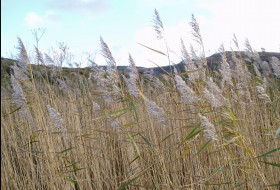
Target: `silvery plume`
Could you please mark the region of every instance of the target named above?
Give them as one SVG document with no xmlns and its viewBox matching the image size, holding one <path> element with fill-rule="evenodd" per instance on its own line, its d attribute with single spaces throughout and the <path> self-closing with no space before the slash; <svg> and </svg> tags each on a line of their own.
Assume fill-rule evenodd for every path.
<svg viewBox="0 0 280 190">
<path fill-rule="evenodd" d="M 232 76 L 231 69 L 227 61 L 226 53 L 224 47 L 224 45 L 222 44 L 219 49 L 220 54 L 222 58 L 221 68 L 219 70 L 222 76 L 222 80 L 221 85 L 223 89 L 225 83 L 227 83 L 229 85 L 233 86 L 232 80 Z"/>
<path fill-rule="evenodd" d="M 93 101 L 92 104 L 94 112 L 95 110 L 98 114 L 101 108 L 99 104 Z"/>
<path fill-rule="evenodd" d="M 139 75 L 138 70 L 134 61 L 131 55 L 129 53 L 129 63 L 130 63 L 128 68 L 129 72 L 130 79 L 131 78 L 132 78 L 136 81 L 139 80 Z"/>
<path fill-rule="evenodd" d="M 12 73 L 11 76 L 10 81 L 11 79 L 11 84 L 13 91 L 12 98 L 13 96 L 13 102 L 19 107 L 27 106 L 26 105 L 26 98 L 23 92 L 22 87 L 18 81 L 14 76 Z"/>
<path fill-rule="evenodd" d="M 25 73 L 21 68 L 16 65 L 18 64 L 15 64 L 10 67 L 13 71 L 13 74 L 16 80 L 20 81 L 29 82 L 29 79 Z"/>
<path fill-rule="evenodd" d="M 152 85 L 147 88 L 156 88 L 158 90 L 162 91 L 166 88 L 164 88 L 164 84 L 155 76 L 153 69 L 148 70 L 144 71 L 143 76 L 145 79 L 149 81 L 148 84 L 148 85 Z"/>
<path fill-rule="evenodd" d="M 150 100 L 146 97 L 144 97 L 144 100 L 148 110 L 148 113 L 154 118 L 157 123 L 162 125 L 166 127 L 168 126 L 166 118 L 166 115 L 163 109 L 157 105 L 154 101 Z"/>
<path fill-rule="evenodd" d="M 105 116 L 106 114 L 106 117 L 108 120 L 110 124 L 113 129 L 121 129 L 121 125 L 116 119 L 112 117 L 108 114 L 106 112 Z"/>
<path fill-rule="evenodd" d="M 208 99 L 205 97 L 213 107 L 220 107 L 227 104 L 227 99 L 223 96 L 222 91 L 215 82 L 214 82 L 212 77 L 208 77 L 206 83 L 207 90 L 208 91 L 204 90 L 205 91 L 204 95 L 206 95 L 210 98 Z M 212 103 L 210 102 L 211 96 L 208 96 L 207 91 L 214 96 L 214 97 L 217 101 L 214 103 L 213 101 Z M 218 100 L 219 102 L 219 103 L 217 102 Z M 216 106 L 213 106 L 214 105 Z"/>
<path fill-rule="evenodd" d="M 270 99 L 268 95 L 267 95 L 263 86 L 256 86 L 256 89 L 258 98 L 266 102 L 270 102 Z"/>
<path fill-rule="evenodd" d="M 55 78 L 56 82 L 58 83 L 59 87 L 60 90 L 64 92 L 62 93 L 67 93 L 68 92 L 68 88 L 66 82 L 65 81 L 58 78 Z"/>
<path fill-rule="evenodd" d="M 247 66 L 244 64 L 243 64 L 242 60 L 238 59 L 236 54 L 233 50 L 232 53 L 232 57 L 234 64 L 235 62 L 234 69 L 232 77 L 233 75 L 233 77 L 236 81 L 239 86 L 246 87 L 248 83 L 248 82 L 251 78 L 251 74 L 248 70 Z M 240 54 L 239 56 L 241 56 Z"/>
<path fill-rule="evenodd" d="M 18 44 L 17 48 L 19 51 L 18 59 L 18 63 L 17 64 L 21 71 L 26 74 L 28 73 L 28 70 L 27 65 L 30 64 L 29 58 L 25 47 L 20 37 L 16 38 L 18 39 Z"/>
<path fill-rule="evenodd" d="M 140 92 L 138 88 L 137 87 L 136 81 L 134 77 L 133 76 L 128 79 L 123 75 L 122 76 L 124 81 L 125 81 L 128 91 L 130 95 L 136 98 L 140 97 Z"/>
<path fill-rule="evenodd" d="M 188 78 L 191 82 L 195 82 L 195 80 L 199 78 L 199 72 L 197 71 L 198 69 L 195 64 L 192 60 L 187 51 L 184 44 L 183 40 L 181 38 L 181 55 L 182 53 L 185 69 L 185 71 L 188 72 Z"/>
<path fill-rule="evenodd" d="M 200 120 L 201 124 L 203 128 L 205 140 L 208 141 L 213 141 L 218 140 L 218 136 L 217 136 L 215 128 L 213 124 L 209 122 L 210 121 L 206 118 L 208 117 L 202 116 L 199 112 L 198 116 Z"/>
<path fill-rule="evenodd" d="M 108 46 L 104 41 L 102 37 L 100 37 L 101 48 L 101 52 L 102 56 L 106 59 L 107 65 L 110 67 L 116 67 L 116 63 Z"/>
<path fill-rule="evenodd" d="M 47 109 L 50 117 L 53 123 L 55 128 L 56 128 L 62 133 L 63 133 L 64 136 L 67 131 L 64 121 L 61 116 L 61 114 L 49 105 L 47 105 Z"/>
<path fill-rule="evenodd" d="M 158 11 L 155 8 L 154 13 L 154 20 L 153 18 L 154 25 L 154 29 L 157 35 L 158 40 L 159 39 L 162 39 L 164 36 L 164 29 L 163 24 L 159 15 Z"/>
<path fill-rule="evenodd" d="M 278 58 L 276 57 L 271 57 L 270 61 L 269 62 L 271 65 L 273 71 L 273 75 L 277 78 L 280 79 L 280 62 Z"/>
<path fill-rule="evenodd" d="M 204 96 L 213 108 L 218 108 L 223 106 L 223 104 L 220 100 L 215 97 L 215 95 L 210 92 L 209 91 L 207 88 L 204 88 L 203 91 Z"/>
<path fill-rule="evenodd" d="M 175 69 L 174 68 L 175 74 L 174 79 L 176 83 L 176 86 L 180 94 L 182 102 L 186 103 L 187 104 L 191 104 L 196 103 L 200 100 L 199 99 L 195 93 L 185 82 L 178 74 L 177 70 Z"/>
</svg>

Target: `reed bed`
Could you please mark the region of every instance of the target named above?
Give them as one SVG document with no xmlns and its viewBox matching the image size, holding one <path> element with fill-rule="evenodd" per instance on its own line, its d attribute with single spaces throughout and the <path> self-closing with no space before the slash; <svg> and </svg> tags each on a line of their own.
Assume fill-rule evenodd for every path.
<svg viewBox="0 0 280 190">
<path fill-rule="evenodd" d="M 182 54 L 185 64 L 185 72 L 180 71 L 170 64 L 171 72 L 158 76 L 151 72 L 138 73 L 134 60 L 129 56 L 130 65 L 123 75 L 117 71 L 116 63 L 106 43 L 101 37 L 102 53 L 109 65 L 106 70 L 93 63 L 90 78 L 77 74 L 71 75 L 71 80 L 62 74 L 61 69 L 54 67 L 50 75 L 34 77 L 32 67 L 23 43 L 19 37 L 19 60 L 11 69 L 10 87 L 1 92 L 1 189 L 151 189 L 273 189 L 279 187 L 280 174 L 279 170 L 280 82 L 277 76 L 266 77 L 258 74 L 258 66 L 249 71 L 243 58 L 237 55 L 238 51 L 232 51 L 234 67 L 230 67 L 223 47 L 219 48 L 222 56 L 220 70 L 213 72 L 207 65 L 204 49 L 198 59 L 193 60 L 186 50 L 182 41 Z M 164 27 L 156 10 L 154 23 L 159 40 L 164 39 Z M 196 41 L 203 47 L 203 43 L 198 24 L 193 15 L 191 24 Z M 247 53 L 254 57 L 258 54 L 248 47 Z M 162 53 L 169 59 L 168 45 L 166 42 L 167 52 Z M 38 58 L 42 59 L 43 55 L 37 50 Z"/>
</svg>

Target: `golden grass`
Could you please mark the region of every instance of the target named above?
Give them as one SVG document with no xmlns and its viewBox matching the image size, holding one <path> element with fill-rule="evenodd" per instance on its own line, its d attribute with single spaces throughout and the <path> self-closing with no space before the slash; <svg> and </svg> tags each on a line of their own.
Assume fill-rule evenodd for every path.
<svg viewBox="0 0 280 190">
<path fill-rule="evenodd" d="M 1 189 L 8 189 L 130 189 L 272 189 L 274 184 L 278 184 L 280 179 L 279 164 L 279 155 L 276 151 L 262 157 L 258 157 L 269 151 L 279 148 L 279 140 L 273 138 L 279 124 L 279 90 L 272 81 L 271 88 L 272 103 L 266 104 L 259 100 L 255 91 L 251 88 L 251 102 L 244 102 L 241 97 L 235 102 L 229 93 L 223 92 L 231 102 L 231 107 L 218 109 L 214 109 L 206 102 L 195 105 L 196 110 L 204 114 L 215 126 L 219 141 L 205 141 L 198 116 L 190 111 L 193 106 L 183 104 L 173 84 L 165 84 L 165 90 L 160 92 L 155 89 L 150 94 L 144 90 L 146 96 L 157 103 L 165 111 L 169 127 L 162 126 L 149 114 L 143 98 L 136 99 L 129 96 L 123 88 L 123 98 L 109 108 L 104 106 L 96 90 L 85 83 L 77 89 L 70 90 L 66 93 L 58 90 L 57 86 L 40 79 L 33 83 L 33 91 L 25 91 L 29 110 L 31 111 L 34 122 L 32 126 L 16 111 L 9 92 L 1 93 Z M 67 138 L 55 128 L 48 114 L 47 105 L 50 105 L 60 113 L 67 129 Z M 113 128 L 106 115 L 107 113 L 119 123 L 122 128 Z M 102 108 L 99 113 L 93 109 L 93 101 L 99 103 Z"/>
</svg>

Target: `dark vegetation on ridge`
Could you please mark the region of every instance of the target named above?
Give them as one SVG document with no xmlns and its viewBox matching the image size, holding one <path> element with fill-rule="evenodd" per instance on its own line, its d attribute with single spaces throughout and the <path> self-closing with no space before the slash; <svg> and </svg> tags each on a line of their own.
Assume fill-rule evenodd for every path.
<svg viewBox="0 0 280 190">
<path fill-rule="evenodd" d="M 6 86 L 9 82 L 9 77 L 12 71 L 11 72 L 10 66 L 17 62 L 16 60 L 1 57 L 1 86 Z M 90 67 L 80 68 L 73 68 L 63 67 L 62 70 L 63 75 L 68 76 L 75 73 L 76 74 L 82 75 L 88 78 L 91 71 Z M 217 53 L 207 57 L 207 64 L 209 68 L 213 71 L 218 70 L 220 66 L 221 62 L 221 54 Z M 271 69 L 270 63 L 272 58 L 275 57 L 280 61 L 280 53 L 276 52 L 258 52 L 260 59 L 261 63 L 258 64 L 269 64 Z M 170 66 L 163 66 L 161 67 L 146 68 L 144 67 L 137 67 L 140 74 L 149 71 L 153 71 L 154 75 L 159 75 L 163 74 L 167 72 L 170 73 Z M 46 65 L 32 65 L 33 72 L 34 76 L 43 76 L 50 72 L 50 67 Z M 238 59 L 240 55 L 249 69 L 251 65 L 255 62 L 254 58 L 250 57 L 243 51 L 240 52 L 235 52 Z M 234 67 L 234 62 L 232 59 L 232 51 L 226 51 L 227 60 L 231 67 Z M 184 65 L 183 61 L 173 66 L 180 72 L 184 72 Z M 117 66 L 118 71 L 125 74 L 128 66 Z M 260 72 L 263 74 L 262 68 L 259 68 Z M 105 68 L 108 66 L 99 66 Z M 270 75 L 273 73 L 269 73 Z"/>
</svg>

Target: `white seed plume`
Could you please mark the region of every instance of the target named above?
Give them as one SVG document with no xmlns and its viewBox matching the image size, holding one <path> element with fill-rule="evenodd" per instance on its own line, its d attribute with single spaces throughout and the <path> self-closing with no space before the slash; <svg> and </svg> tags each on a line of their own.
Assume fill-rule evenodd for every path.
<svg viewBox="0 0 280 190">
<path fill-rule="evenodd" d="M 265 101 L 266 102 L 270 102 L 270 98 L 269 97 L 266 93 L 264 87 L 260 86 L 256 86 L 256 90 L 257 92 L 258 98 Z"/>
<path fill-rule="evenodd" d="M 207 117 L 203 116 L 199 113 L 198 115 L 202 126 L 203 127 L 204 135 L 206 141 L 213 141 L 218 140 L 218 139 L 214 125 L 208 121 Z"/>
<path fill-rule="evenodd" d="M 137 86 L 135 78 L 132 77 L 128 79 L 123 75 L 122 74 L 123 79 L 125 82 L 128 89 L 129 94 L 134 97 L 136 98 L 140 97 L 140 92 L 138 88 L 137 87 Z"/>
<path fill-rule="evenodd" d="M 22 87 L 18 80 L 15 78 L 13 74 L 11 74 L 11 85 L 13 90 L 12 99 L 15 104 L 20 108 L 19 111 L 18 111 L 21 116 L 25 118 L 28 123 L 34 127 L 34 121 L 31 113 L 27 106 L 27 103 L 26 98 L 22 89 Z"/>
<path fill-rule="evenodd" d="M 101 49 L 101 53 L 106 60 L 107 63 L 109 67 L 116 67 L 116 63 L 107 44 L 104 41 L 102 37 L 100 37 Z"/>
<path fill-rule="evenodd" d="M 28 82 L 29 80 L 27 76 L 23 70 L 15 64 L 12 66 L 11 67 L 12 71 L 13 69 L 13 74 L 16 80 L 20 81 L 24 81 Z"/>
<path fill-rule="evenodd" d="M 65 93 L 67 93 L 68 89 L 67 84 L 65 83 L 66 82 L 58 78 L 56 78 L 56 80 L 59 86 L 59 89 Z"/>
<path fill-rule="evenodd" d="M 218 103 L 222 105 L 220 106 L 225 105 L 227 104 L 227 101 L 225 97 L 223 96 L 222 91 L 218 86 L 213 80 L 210 76 L 209 78 L 207 78 L 206 84 L 207 88 L 211 94 L 213 94 L 216 100 L 217 99 L 220 103 Z"/>
<path fill-rule="evenodd" d="M 13 95 L 12 93 L 13 101 L 18 107 L 22 107 L 26 105 L 26 98 L 24 94 L 21 86 L 17 79 L 15 79 L 14 75 L 11 74 L 11 85 L 13 89 Z"/>
<path fill-rule="evenodd" d="M 166 118 L 166 115 L 163 109 L 158 106 L 154 101 L 147 99 L 149 98 L 144 97 L 144 100 L 146 104 L 148 111 L 149 114 L 154 117 L 155 120 L 160 124 L 161 124 L 166 127 L 168 126 Z"/>
<path fill-rule="evenodd" d="M 163 83 L 155 76 L 154 77 L 154 72 L 152 69 L 149 71 L 145 71 L 143 74 L 144 78 L 145 78 L 150 82 L 147 84 L 151 85 L 153 85 L 147 88 L 156 88 L 158 90 L 163 91 L 165 88 Z"/>
<path fill-rule="evenodd" d="M 280 79 L 280 62 L 278 58 L 274 57 L 272 57 L 270 61 L 271 66 L 273 71 L 273 75 L 279 79 Z"/>
<path fill-rule="evenodd" d="M 241 86 L 246 87 L 251 77 L 251 73 L 248 70 L 247 66 L 242 63 L 242 60 L 238 59 L 234 51 L 232 51 L 232 58 L 235 64 L 235 68 L 234 69 L 232 77 L 236 80 L 240 87 Z"/>
<path fill-rule="evenodd" d="M 231 70 L 229 64 L 227 62 L 223 62 L 221 66 L 220 72 L 222 76 L 222 80 L 221 85 L 222 83 L 222 89 L 224 86 L 226 82 L 229 85 L 233 86 L 231 74 Z"/>
<path fill-rule="evenodd" d="M 130 63 L 128 68 L 129 70 L 129 74 L 130 78 L 134 78 L 136 81 L 139 80 L 139 75 L 138 70 L 134 61 L 131 55 L 129 53 L 129 63 Z"/>
<path fill-rule="evenodd" d="M 174 77 L 176 84 L 176 86 L 180 94 L 181 98 L 181 99 L 184 103 L 189 104 L 197 103 L 199 100 L 199 99 L 193 90 L 188 86 L 187 85 L 183 79 L 175 72 L 175 77 Z"/>
<path fill-rule="evenodd" d="M 188 78 L 191 82 L 195 82 L 195 80 L 199 78 L 199 72 L 196 70 L 198 69 L 195 64 L 192 60 L 187 51 L 184 44 L 183 40 L 181 38 L 181 51 L 184 61 L 185 71 L 188 72 Z"/>
<path fill-rule="evenodd" d="M 65 126 L 64 120 L 61 117 L 60 113 L 58 112 L 53 108 L 49 105 L 47 105 L 47 109 L 50 117 L 55 127 L 56 128 L 61 132 L 65 134 L 67 131 L 66 127 Z"/>
<path fill-rule="evenodd" d="M 210 92 L 209 91 L 207 88 L 204 88 L 203 91 L 204 96 L 213 108 L 218 108 L 223 106 L 224 105 L 220 100 L 215 97 L 215 95 Z"/>
<path fill-rule="evenodd" d="M 224 47 L 224 45 L 222 44 L 219 49 L 220 54 L 222 58 L 221 68 L 219 70 L 222 76 L 222 80 L 221 85 L 223 89 L 224 86 L 226 82 L 229 85 L 233 86 L 232 79 L 231 80 L 231 75 L 232 75 L 230 67 L 227 61 L 226 53 Z"/>
<path fill-rule="evenodd" d="M 99 104 L 93 101 L 92 104 L 94 111 L 99 112 L 101 108 Z"/>
<path fill-rule="evenodd" d="M 108 120 L 110 124 L 113 129 L 120 129 L 121 128 L 121 124 L 114 118 L 110 116 L 110 115 L 106 113 L 106 117 Z"/>
<path fill-rule="evenodd" d="M 17 65 L 19 66 L 21 71 L 25 73 L 27 73 L 28 72 L 27 65 L 30 64 L 29 58 L 25 47 L 21 39 L 21 38 L 18 37 L 18 44 L 17 48 L 19 51 L 18 61 Z"/>
</svg>

